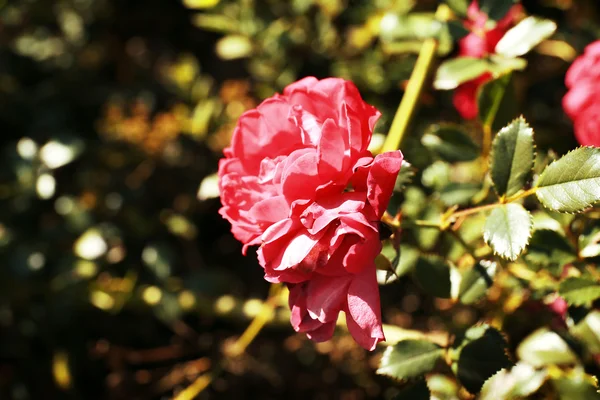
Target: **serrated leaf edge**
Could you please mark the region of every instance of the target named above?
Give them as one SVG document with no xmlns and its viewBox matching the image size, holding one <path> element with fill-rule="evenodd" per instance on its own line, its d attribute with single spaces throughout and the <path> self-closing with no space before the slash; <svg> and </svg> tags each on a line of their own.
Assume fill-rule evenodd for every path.
<svg viewBox="0 0 600 400">
<path fill-rule="evenodd" d="M 488 238 L 484 229 L 484 241 L 492 250 L 494 254 L 502 258 L 510 261 L 514 261 L 520 257 L 529 245 L 533 232 L 533 221 L 531 213 L 521 205 L 527 213 L 529 217 L 530 227 L 528 234 L 527 240 L 523 248 L 517 256 L 513 258 L 508 257 L 496 251 L 496 249 L 488 242 L 489 236 Z M 504 206 L 510 204 L 517 204 L 515 203 L 507 203 L 501 205 Z M 486 219 L 487 222 L 487 216 Z M 488 216 L 489 218 L 489 213 Z"/>
<path fill-rule="evenodd" d="M 522 114 L 520 116 L 514 119 L 509 123 L 501 129 L 497 133 L 492 142 L 492 151 L 490 155 L 490 159 L 488 169 L 490 172 L 490 179 L 491 175 L 492 166 L 494 159 L 494 143 L 504 130 L 510 126 L 518 120 L 523 122 L 527 128 L 531 129 L 532 137 L 532 143 L 533 147 L 532 152 L 532 161 L 529 170 L 529 174 L 528 178 L 525 182 L 525 185 L 532 180 L 536 157 L 537 157 L 537 149 L 535 139 L 535 133 L 533 129 L 526 120 Z M 498 196 L 503 196 L 506 194 L 500 194 L 495 184 L 491 178 L 494 190 Z"/>
<path fill-rule="evenodd" d="M 588 148 L 593 149 L 597 147 L 591 146 L 580 146 L 576 148 L 569 151 L 565 154 L 559 158 L 554 160 L 544 168 L 539 177 L 536 181 L 535 188 L 544 188 L 539 186 L 539 183 L 550 166 L 561 160 L 569 154 L 583 148 Z M 558 211 L 547 206 L 541 201 L 536 190 L 536 197 L 541 205 L 546 209 L 563 214 L 569 214 L 573 215 L 578 214 L 590 207 L 594 205 L 597 202 L 590 203 L 580 209 L 576 209 L 575 211 Z"/>
</svg>

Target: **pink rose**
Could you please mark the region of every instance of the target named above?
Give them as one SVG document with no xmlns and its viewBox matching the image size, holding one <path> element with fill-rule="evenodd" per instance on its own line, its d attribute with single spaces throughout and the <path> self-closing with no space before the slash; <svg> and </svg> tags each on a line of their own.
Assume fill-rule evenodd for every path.
<svg viewBox="0 0 600 400">
<path fill-rule="evenodd" d="M 491 54 L 495 53 L 495 48 L 497 44 L 507 31 L 511 28 L 520 9 L 519 5 L 513 6 L 508 13 L 491 28 L 487 27 L 490 23 L 488 16 L 479 9 L 478 1 L 474 0 L 468 8 L 467 15 L 467 19 L 463 23 L 464 27 L 471 32 L 459 41 L 459 56 L 466 57 L 484 58 Z M 466 119 L 474 119 L 477 115 L 478 111 L 477 100 L 477 92 L 480 86 L 491 79 L 492 75 L 488 73 L 484 73 L 479 77 L 464 83 L 457 88 L 454 95 L 453 103 L 461 116 Z"/>
<path fill-rule="evenodd" d="M 344 311 L 350 333 L 364 348 L 373 349 L 383 338 L 378 290 L 374 260 L 381 249 L 378 230 L 379 221 L 387 206 L 402 162 L 402 154 L 398 151 L 385 153 L 375 157 L 367 150 L 379 112 L 364 102 L 355 86 L 350 82 L 335 78 L 320 80 L 309 76 L 285 88 L 283 95 L 275 95 L 241 116 L 233 135 L 232 142 L 219 166 L 220 187 L 222 206 L 220 213 L 231 222 L 233 235 L 244 244 L 244 253 L 251 245 L 259 245 L 258 258 L 269 282 L 286 282 L 290 289 L 291 322 L 294 329 L 318 341 L 331 339 L 339 311 Z"/>
<path fill-rule="evenodd" d="M 567 72 L 565 82 L 569 90 L 563 99 L 563 107 L 566 113 L 574 122 L 574 129 L 577 140 L 583 145 L 600 146 L 600 67 L 600 40 L 587 46 L 583 55 L 582 55 L 575 60 Z"/>
</svg>

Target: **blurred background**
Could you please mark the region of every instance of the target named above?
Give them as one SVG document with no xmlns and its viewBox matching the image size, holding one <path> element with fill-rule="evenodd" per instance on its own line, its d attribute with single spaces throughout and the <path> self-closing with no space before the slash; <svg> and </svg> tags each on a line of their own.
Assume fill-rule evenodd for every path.
<svg viewBox="0 0 600 400">
<path fill-rule="evenodd" d="M 347 334 L 339 333 L 330 343 L 314 344 L 291 330 L 288 310 L 284 305 L 243 356 L 232 361 L 222 354 L 260 309 L 269 289 L 253 252 L 243 258 L 240 244 L 229 234 L 229 225 L 217 214 L 220 204 L 215 192 L 217 164 L 239 115 L 291 82 L 308 75 L 341 77 L 355 81 L 365 99 L 383 112 L 376 132 L 383 135 L 389 126 L 438 2 L 434 0 L 0 0 L 0 125 L 2 132 L 0 166 L 0 399 L 168 399 L 205 372 L 217 368 L 222 371 L 199 399 L 347 399 L 392 398 L 397 392 L 394 382 L 374 374 L 381 352 L 369 353 L 359 348 Z M 575 147 L 571 125 L 561 110 L 564 74 L 572 58 L 600 34 L 597 0 L 534 0 L 522 2 L 526 12 L 555 20 L 560 28 L 551 42 L 528 55 L 529 68 L 513 77 L 518 108 L 536 129 L 538 146 L 560 152 Z M 381 287 L 385 323 L 430 331 L 466 326 L 476 321 L 478 309 L 459 306 L 450 311 L 447 301 L 428 298 L 411 281 L 403 280 Z M 430 162 L 420 149 L 419 136 L 431 122 L 460 120 L 451 103 L 451 92 L 425 91 L 404 151 L 408 160 L 420 169 Z M 424 16 L 388 30 L 384 19 L 410 12 Z M 452 37 L 448 36 L 439 49 L 441 57 L 453 55 Z"/>
</svg>

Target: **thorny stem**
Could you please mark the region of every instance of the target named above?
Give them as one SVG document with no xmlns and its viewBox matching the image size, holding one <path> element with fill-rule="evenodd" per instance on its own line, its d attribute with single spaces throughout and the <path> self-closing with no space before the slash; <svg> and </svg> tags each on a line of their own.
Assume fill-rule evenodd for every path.
<svg viewBox="0 0 600 400">
<path fill-rule="evenodd" d="M 415 226 L 425 228 L 435 228 L 445 232 L 458 218 L 464 217 L 495 208 L 524 198 L 533 194 L 537 191 L 538 187 L 533 187 L 528 190 L 521 192 L 507 198 L 502 197 L 499 202 L 456 211 L 455 208 L 451 208 L 442 215 L 440 222 L 428 221 L 424 220 L 408 221 L 401 222 L 395 219 L 387 218 L 385 216 L 381 219 L 389 225 L 397 229 L 403 226 Z"/>
<path fill-rule="evenodd" d="M 270 288 L 268 300 L 264 302 L 260 311 L 242 334 L 231 347 L 228 356 L 235 357 L 242 355 L 246 349 L 254 340 L 267 322 L 271 321 L 274 310 L 277 305 L 283 286 L 282 284 L 272 284 Z M 173 398 L 173 400 L 192 400 L 212 383 L 213 379 L 219 375 L 223 370 L 219 367 L 213 371 L 200 376 L 190 385 Z"/>
<path fill-rule="evenodd" d="M 438 47 L 438 41 L 434 38 L 430 38 L 425 40 L 422 46 L 414 68 L 409 80 L 406 90 L 392 122 L 389 132 L 382 148 L 382 152 L 393 151 L 398 149 L 407 130 L 408 125 L 413 114 L 425 81 L 429 73 L 429 70 Z M 445 19 L 449 12 L 449 8 L 444 4 L 440 4 L 437 9 L 435 16 L 437 20 L 441 20 Z"/>
</svg>

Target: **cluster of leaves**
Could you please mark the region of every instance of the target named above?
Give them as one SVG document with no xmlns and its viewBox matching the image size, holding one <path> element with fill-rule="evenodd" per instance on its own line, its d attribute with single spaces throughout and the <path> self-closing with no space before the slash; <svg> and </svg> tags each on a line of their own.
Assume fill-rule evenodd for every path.
<svg viewBox="0 0 600 400">
<path fill-rule="evenodd" d="M 555 304 L 554 329 L 542 325 L 519 342 L 510 343 L 516 348 L 515 355 L 509 356 L 509 346 L 499 329 L 509 322 L 511 315 L 492 308 L 482 320 L 494 321 L 492 326 L 482 323 L 469 328 L 445 346 L 426 340 L 404 340 L 386 350 L 378 372 L 402 380 L 415 378 L 437 371 L 440 363 L 449 366 L 462 386 L 470 393 L 481 393 L 481 398 L 508 399 L 527 396 L 553 385 L 562 398 L 596 398 L 596 380 L 584 371 L 597 371 L 599 334 L 597 325 L 600 314 L 593 306 L 600 297 L 600 278 L 596 269 L 598 258 L 598 232 L 597 221 L 600 216 L 590 205 L 600 200 L 600 148 L 580 147 L 546 166 L 540 160 L 534 184 L 529 187 L 536 158 L 532 129 L 521 116 L 499 131 L 493 142 L 488 175 L 495 193 L 482 196 L 486 199 L 494 198 L 496 202 L 479 205 L 462 212 L 453 207 L 428 226 L 408 218 L 406 225 L 416 231 L 417 245 L 422 249 L 400 250 L 400 255 L 390 265 L 395 277 L 410 273 L 427 294 L 467 305 L 483 303 L 492 291 L 499 290 L 509 297 L 506 301 L 526 302 L 529 298 Z M 463 154 L 469 136 L 454 134 L 454 142 L 445 139 L 446 130 L 437 130 L 437 141 L 424 136 L 423 140 L 446 162 L 457 162 L 455 154 Z M 427 240 L 417 234 L 423 227 L 445 233 L 458 242 L 461 249 L 441 247 L 442 256 L 427 255 Z M 464 240 L 465 219 L 477 212 L 486 214 L 469 233 L 474 239 Z M 573 232 L 575 220 L 587 224 L 588 230 Z M 534 193 L 542 207 L 528 201 L 525 208 L 523 201 Z M 423 383 L 409 389 L 430 393 Z M 569 310 L 559 310 L 562 301 L 566 301 Z M 519 290 L 518 299 L 511 297 L 510 291 Z M 428 381 L 440 378 L 436 374 L 428 376 Z M 433 193 L 443 202 L 443 193 Z M 578 393 L 588 393 L 583 397 L 573 397 Z M 435 385 L 429 384 L 433 393 Z M 478 190 L 490 191 L 488 187 Z"/>
<path fill-rule="evenodd" d="M 388 284 L 407 274 L 428 295 L 449 300 L 452 310 L 467 306 L 477 310 L 479 321 L 470 326 L 446 327 L 446 342 L 423 332 L 423 338 L 403 340 L 388 347 L 383 356 L 378 373 L 411 383 L 403 386 L 398 399 L 452 399 L 477 394 L 479 399 L 503 399 L 526 398 L 536 395 L 588 399 L 598 399 L 598 300 L 600 296 L 598 211 L 593 205 L 600 200 L 600 148 L 580 147 L 558 158 L 552 151 L 536 151 L 533 130 L 515 108 L 512 73 L 526 66 L 526 60 L 518 58 L 553 33 L 557 26 L 551 21 L 528 17 L 512 28 L 498 44 L 497 55 L 482 59 L 452 58 L 442 63 L 437 70 L 434 86 L 440 89 L 451 89 L 486 72 L 495 77 L 477 92 L 478 117 L 475 125 L 439 123 L 426 128 L 419 142 L 408 142 L 407 157 L 415 166 L 406 165 L 398 180 L 397 191 L 388 208 L 389 224 L 397 229 L 385 247 L 380 260 L 380 283 Z M 481 7 L 502 4 L 510 8 L 511 2 L 484 2 Z M 501 17 L 505 11 L 495 14 L 493 7 L 488 10 L 490 17 Z M 448 2 L 459 12 L 458 2 Z"/>
</svg>

